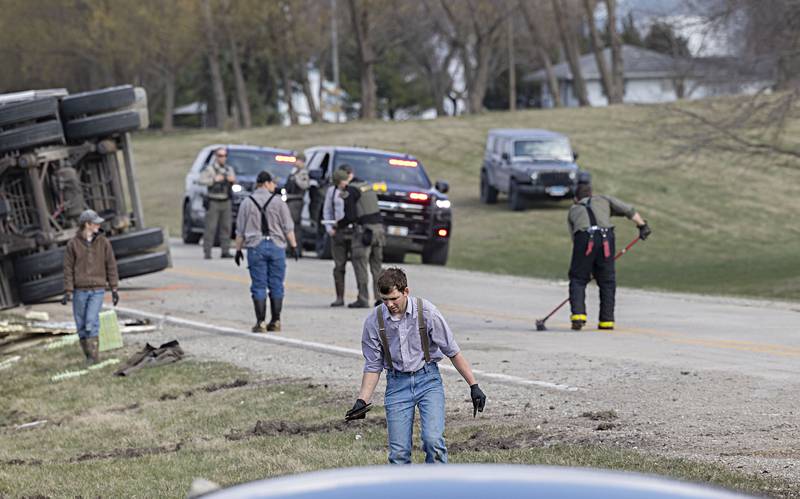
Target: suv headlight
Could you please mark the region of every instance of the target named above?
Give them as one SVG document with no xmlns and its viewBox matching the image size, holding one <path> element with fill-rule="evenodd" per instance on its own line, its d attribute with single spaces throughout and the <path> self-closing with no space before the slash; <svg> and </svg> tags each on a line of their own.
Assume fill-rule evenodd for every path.
<svg viewBox="0 0 800 499">
<path fill-rule="evenodd" d="M 444 209 L 449 209 L 451 206 L 451 202 L 448 200 L 440 199 L 436 199 L 436 204 L 437 208 Z"/>
<path fill-rule="evenodd" d="M 537 181 L 539 176 L 538 172 L 534 172 L 530 174 L 530 177 L 532 182 L 536 182 Z"/>
<path fill-rule="evenodd" d="M 233 184 L 235 185 L 232 185 L 231 189 L 233 193 L 238 193 L 242 191 L 243 189 L 242 185 L 238 184 Z"/>
<path fill-rule="evenodd" d="M 577 177 L 577 173 L 573 171 L 574 172 L 570 172 L 569 175 L 570 180 L 575 180 Z"/>
</svg>

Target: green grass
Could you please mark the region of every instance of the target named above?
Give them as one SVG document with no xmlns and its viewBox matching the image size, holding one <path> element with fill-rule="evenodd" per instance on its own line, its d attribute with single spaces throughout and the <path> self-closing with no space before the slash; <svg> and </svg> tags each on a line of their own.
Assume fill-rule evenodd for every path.
<svg viewBox="0 0 800 499">
<path fill-rule="evenodd" d="M 455 220 L 449 266 L 497 273 L 565 279 L 571 250 L 565 220 L 569 202 L 541 202 L 524 212 L 509 212 L 503 196 L 497 206 L 482 205 L 478 198 L 478 176 L 487 130 L 494 127 L 540 127 L 567 133 L 581 156 L 579 164 L 593 173 L 595 191 L 614 195 L 634 204 L 653 227 L 653 236 L 619 262 L 618 282 L 626 286 L 716 294 L 731 294 L 795 300 L 800 299 L 800 266 L 796 265 L 800 242 L 800 226 L 791 222 L 797 205 L 796 187 L 800 181 L 800 170 L 778 166 L 767 160 L 742 159 L 731 153 L 700 151 L 691 158 L 671 159 L 676 144 L 661 136 L 667 116 L 662 106 L 620 106 L 607 108 L 543 110 L 395 123 L 378 122 L 337 125 L 326 124 L 290 128 L 270 127 L 231 132 L 202 131 L 138 135 L 134 140 L 147 222 L 169 227 L 172 234 L 179 234 L 184 175 L 201 147 L 214 142 L 270 145 L 300 149 L 321 144 L 360 145 L 410 152 L 420 158 L 433 178 L 450 181 Z M 617 234 L 619 246 L 631 241 L 636 234 L 633 226 L 622 218 Z"/>
<path fill-rule="evenodd" d="M 270 380 L 226 364 L 190 360 L 141 371 L 128 378 L 110 377 L 113 366 L 78 378 L 52 383 L 48 378 L 56 372 L 82 367 L 77 345 L 53 351 L 28 349 L 23 360 L 0 378 L 0 390 L 6 403 L 0 410 L 0 496 L 184 497 L 194 477 L 202 477 L 226 485 L 274 476 L 330 468 L 385 464 L 386 450 L 383 407 L 377 407 L 365 421 L 343 426 L 341 419 L 350 397 L 304 380 Z M 581 466 L 653 473 L 778 497 L 796 497 L 800 486 L 688 460 L 668 459 L 600 444 L 583 445 L 563 440 L 559 432 L 544 435 L 527 420 L 509 420 L 496 414 L 492 419 L 466 420 L 456 414 L 449 418 L 447 435 L 453 463 L 506 463 Z M 252 430 L 259 419 L 273 427 L 297 425 L 305 430 L 233 439 L 227 437 Z M 245 386 L 208 392 L 205 387 L 239 379 L 249 381 Z M 17 424 L 46 419 L 47 425 L 25 430 L 14 429 Z M 119 455 L 126 449 L 138 449 L 140 455 Z M 133 352 L 133 348 L 114 354 L 123 357 Z M 420 462 L 423 454 L 416 448 L 415 459 Z"/>
</svg>

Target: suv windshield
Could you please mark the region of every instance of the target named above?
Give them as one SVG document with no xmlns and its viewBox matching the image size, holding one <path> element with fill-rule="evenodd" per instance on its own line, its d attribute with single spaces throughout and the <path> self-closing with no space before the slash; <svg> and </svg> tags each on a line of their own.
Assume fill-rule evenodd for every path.
<svg viewBox="0 0 800 499">
<path fill-rule="evenodd" d="M 229 148 L 228 153 L 227 164 L 233 168 L 237 176 L 255 176 L 263 170 L 267 170 L 275 177 L 278 184 L 283 183 L 289 176 L 294 166 L 294 162 L 280 162 L 275 159 L 283 154 L 277 152 L 257 150 L 238 150 Z"/>
<path fill-rule="evenodd" d="M 534 160 L 553 160 L 570 162 L 573 161 L 573 154 L 569 142 L 566 138 L 557 138 L 555 139 L 529 140 L 515 141 L 514 146 L 514 157 L 531 158 Z"/>
<path fill-rule="evenodd" d="M 353 167 L 355 176 L 359 179 L 370 182 L 382 182 L 415 186 L 428 189 L 432 186 L 419 161 L 383 154 L 360 152 L 337 152 L 335 159 L 335 169 L 346 164 Z M 390 160 L 401 162 L 415 166 L 403 166 L 390 164 Z"/>
</svg>

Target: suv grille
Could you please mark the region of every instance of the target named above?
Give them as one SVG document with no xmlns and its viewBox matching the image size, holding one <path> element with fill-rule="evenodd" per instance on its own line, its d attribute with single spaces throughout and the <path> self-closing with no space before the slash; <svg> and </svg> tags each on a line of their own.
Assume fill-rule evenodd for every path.
<svg viewBox="0 0 800 499">
<path fill-rule="evenodd" d="M 569 172 L 543 172 L 539 174 L 539 183 L 547 187 L 554 186 L 567 186 L 573 183 L 569 176 Z"/>
<path fill-rule="evenodd" d="M 408 237 L 429 237 L 431 218 L 430 204 L 412 203 L 407 198 L 397 196 L 390 194 L 381 194 L 379 197 L 379 205 L 385 226 L 395 226 L 408 227 Z"/>
</svg>

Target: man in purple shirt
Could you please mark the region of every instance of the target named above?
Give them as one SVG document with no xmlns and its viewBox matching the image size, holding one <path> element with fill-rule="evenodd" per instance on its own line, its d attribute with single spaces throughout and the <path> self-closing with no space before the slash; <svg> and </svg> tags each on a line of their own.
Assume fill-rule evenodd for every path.
<svg viewBox="0 0 800 499">
<path fill-rule="evenodd" d="M 485 407 L 486 397 L 479 387 L 468 362 L 461 352 L 446 321 L 436 307 L 426 300 L 411 296 L 405 273 L 400 268 L 387 268 L 379 277 L 378 282 L 382 303 L 365 320 L 362 336 L 362 350 L 365 360 L 361 387 L 357 401 L 344 417 L 347 421 L 364 418 L 371 405 L 366 402 L 371 399 L 383 369 L 387 370 L 385 401 L 389 448 L 389 462 L 393 464 L 407 464 L 411 462 L 412 437 L 415 407 L 419 407 L 423 447 L 426 463 L 447 463 L 447 451 L 443 435 L 445 422 L 445 402 L 444 389 L 437 363 L 447 356 L 470 387 L 474 411 L 473 416 Z"/>
</svg>

